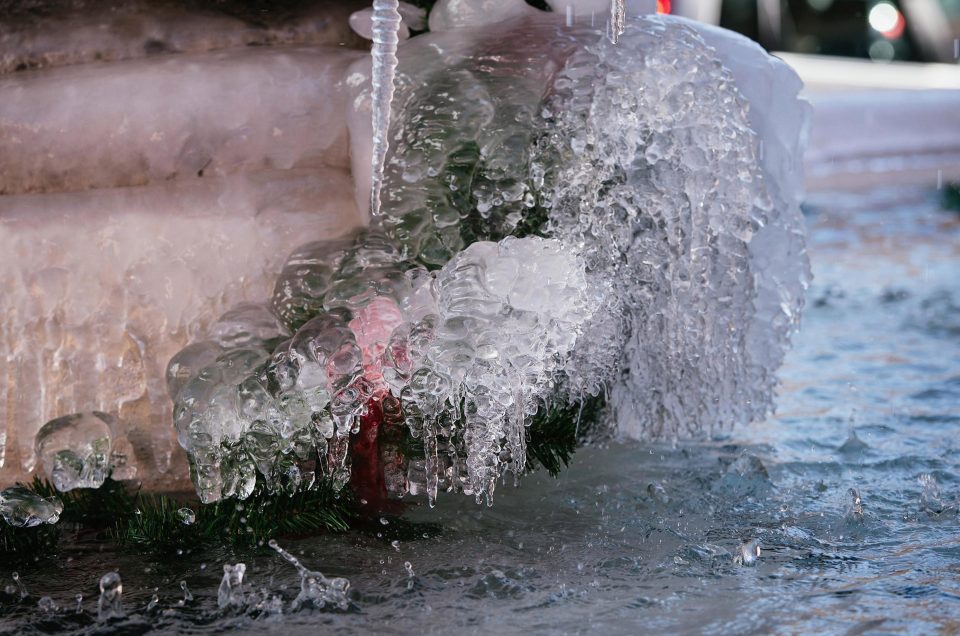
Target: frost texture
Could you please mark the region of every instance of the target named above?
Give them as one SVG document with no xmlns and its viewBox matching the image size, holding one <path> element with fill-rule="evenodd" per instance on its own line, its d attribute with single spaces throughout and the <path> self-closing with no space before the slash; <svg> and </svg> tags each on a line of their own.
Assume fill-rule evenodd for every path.
<svg viewBox="0 0 960 636">
<path fill-rule="evenodd" d="M 799 213 L 790 186 L 766 183 L 759 141 L 732 76 L 694 29 L 679 21 L 647 18 L 630 21 L 616 46 L 595 30 L 556 32 L 556 21 L 540 20 L 507 27 L 470 55 L 436 57 L 467 30 L 409 41 L 400 70 L 395 145 L 384 175 L 384 211 L 373 227 L 348 239 L 306 244 L 292 253 L 277 282 L 269 307 L 248 306 L 226 314 L 210 333 L 171 360 L 168 377 L 179 440 L 190 456 L 193 479 L 204 502 L 249 495 L 258 482 L 281 493 L 312 485 L 317 474 L 379 496 L 460 491 L 491 502 L 495 485 L 506 473 L 521 474 L 526 466 L 527 426 L 543 407 L 604 394 L 621 429 L 640 436 L 692 434 L 764 416 L 771 409 L 774 374 L 798 317 L 807 276 Z"/>
</svg>

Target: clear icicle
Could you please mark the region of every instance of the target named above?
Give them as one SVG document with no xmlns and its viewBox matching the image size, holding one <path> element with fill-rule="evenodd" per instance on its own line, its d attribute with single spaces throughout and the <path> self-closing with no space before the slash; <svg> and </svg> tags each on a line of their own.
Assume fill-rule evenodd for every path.
<svg viewBox="0 0 960 636">
<path fill-rule="evenodd" d="M 386 158 L 391 109 L 394 93 L 394 78 L 398 60 L 396 55 L 401 19 L 398 0 L 374 0 L 373 5 L 372 28 L 373 41 L 372 50 L 372 116 L 373 138 L 372 161 L 372 183 L 370 209 L 372 217 L 376 217 L 380 210 L 384 167 Z"/>
<path fill-rule="evenodd" d="M 625 25 L 625 0 L 611 0 L 610 11 L 610 22 L 609 37 L 610 41 L 616 44 L 624 31 Z"/>
</svg>

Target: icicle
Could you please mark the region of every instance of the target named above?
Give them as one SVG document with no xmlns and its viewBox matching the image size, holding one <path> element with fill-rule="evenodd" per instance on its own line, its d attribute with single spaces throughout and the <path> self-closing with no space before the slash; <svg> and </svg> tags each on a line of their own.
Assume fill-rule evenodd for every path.
<svg viewBox="0 0 960 636">
<path fill-rule="evenodd" d="M 370 208 L 372 217 L 378 216 L 381 204 L 380 199 L 387 148 L 391 109 L 394 92 L 394 77 L 398 61 L 396 55 L 401 19 L 398 0 L 374 0 L 372 24 L 373 39 L 372 54 L 372 115 L 373 139 L 372 162 L 372 184 Z"/>
<path fill-rule="evenodd" d="M 611 0 L 610 11 L 610 23 L 609 38 L 612 43 L 616 44 L 624 31 L 625 25 L 625 0 Z"/>
</svg>

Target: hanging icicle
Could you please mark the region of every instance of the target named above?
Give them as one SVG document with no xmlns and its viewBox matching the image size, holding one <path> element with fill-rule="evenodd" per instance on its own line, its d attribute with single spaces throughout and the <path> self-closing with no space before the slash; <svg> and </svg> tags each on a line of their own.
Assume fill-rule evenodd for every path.
<svg viewBox="0 0 960 636">
<path fill-rule="evenodd" d="M 373 133 L 372 156 L 372 182 L 370 206 L 371 217 L 379 216 L 381 204 L 381 193 L 388 142 L 391 108 L 394 92 L 394 78 L 398 60 L 396 56 L 401 19 L 398 0 L 374 0 L 373 5 L 372 30 L 373 39 L 372 54 L 372 123 Z"/>
</svg>

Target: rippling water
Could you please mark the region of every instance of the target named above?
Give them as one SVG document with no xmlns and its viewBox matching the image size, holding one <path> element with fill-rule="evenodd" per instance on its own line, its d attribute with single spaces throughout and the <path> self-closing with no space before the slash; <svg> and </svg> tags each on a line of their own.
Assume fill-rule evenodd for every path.
<svg viewBox="0 0 960 636">
<path fill-rule="evenodd" d="M 406 518 L 426 525 L 393 544 L 395 529 L 281 542 L 309 568 L 352 580 L 352 608 L 345 613 L 286 609 L 300 587 L 297 572 L 267 547 L 254 551 L 207 550 L 172 557 L 120 550 L 78 538 L 62 541 L 58 553 L 33 564 L 16 564 L 29 597 L 0 593 L 0 633 L 218 631 L 309 633 L 332 628 L 345 632 L 503 632 L 530 631 L 632 633 L 643 631 L 884 633 L 906 631 L 956 633 L 960 625 L 960 215 L 940 210 L 934 193 L 908 188 L 860 194 L 830 193 L 811 198 L 807 204 L 815 280 L 801 333 L 785 367 L 777 417 L 704 443 L 610 445 L 583 449 L 559 480 L 541 473 L 524 480 L 520 489 L 502 488 L 494 508 L 478 507 L 463 496 L 441 498 L 436 510 L 414 509 Z M 284 614 L 219 612 L 216 599 L 224 562 L 246 561 L 250 590 L 264 589 L 285 599 Z M 95 621 L 99 575 L 116 567 L 123 577 L 126 617 L 102 626 Z M 760 545 L 760 556 L 750 567 L 734 562 L 742 544 L 752 539 Z M 1 563 L 0 588 L 11 582 L 12 564 Z M 194 598 L 181 605 L 180 580 L 186 580 Z M 48 595 L 60 608 L 46 613 L 37 606 Z M 77 593 L 84 594 L 84 613 L 75 613 Z M 862 512 L 855 504 L 851 488 L 860 494 Z M 145 610 L 155 593 L 159 604 Z"/>
</svg>

